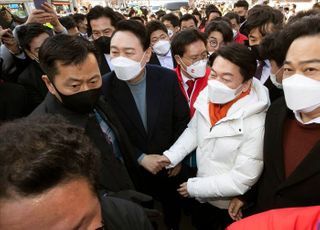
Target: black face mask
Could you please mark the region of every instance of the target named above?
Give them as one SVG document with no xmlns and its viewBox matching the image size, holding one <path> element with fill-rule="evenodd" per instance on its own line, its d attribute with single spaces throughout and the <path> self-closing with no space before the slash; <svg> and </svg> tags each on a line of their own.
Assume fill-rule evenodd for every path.
<svg viewBox="0 0 320 230">
<path fill-rule="evenodd" d="M 258 60 L 262 60 L 261 56 L 259 52 L 259 45 L 252 45 L 254 46 L 249 46 L 249 48 L 254 55 L 257 61 Z"/>
<path fill-rule="evenodd" d="M 241 24 L 246 20 L 245 16 L 240 16 L 240 24 Z"/>
<path fill-rule="evenodd" d="M 101 87 L 94 89 L 89 90 L 70 95 L 65 95 L 59 92 L 55 87 L 56 90 L 61 98 L 63 105 L 69 109 L 75 112 L 82 113 L 82 114 L 91 112 L 93 109 L 101 93 Z"/>
<path fill-rule="evenodd" d="M 101 37 L 94 41 L 94 44 L 97 49 L 101 52 L 105 54 L 110 54 L 110 45 L 111 37 L 101 36 Z"/>
</svg>

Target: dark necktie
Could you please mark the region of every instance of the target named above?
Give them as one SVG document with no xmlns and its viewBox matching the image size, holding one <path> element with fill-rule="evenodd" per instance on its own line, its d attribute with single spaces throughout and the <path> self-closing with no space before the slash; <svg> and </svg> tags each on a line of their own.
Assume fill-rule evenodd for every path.
<svg viewBox="0 0 320 230">
<path fill-rule="evenodd" d="M 193 80 L 188 80 L 187 82 L 186 80 L 186 83 L 188 86 L 187 92 L 189 99 L 191 95 L 194 87 L 195 81 Z"/>
<path fill-rule="evenodd" d="M 255 74 L 255 77 L 260 80 L 262 75 L 264 64 L 265 66 L 265 62 L 263 61 L 259 61 L 258 64 Z"/>
</svg>

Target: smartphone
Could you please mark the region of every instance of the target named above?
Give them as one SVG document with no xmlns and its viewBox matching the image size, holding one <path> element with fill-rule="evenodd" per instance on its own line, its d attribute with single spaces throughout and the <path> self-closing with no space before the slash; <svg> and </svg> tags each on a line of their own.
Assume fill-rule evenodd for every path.
<svg viewBox="0 0 320 230">
<path fill-rule="evenodd" d="M 46 2 L 48 1 L 46 0 L 34 0 L 34 5 L 36 9 L 42 9 L 41 5 Z"/>
</svg>

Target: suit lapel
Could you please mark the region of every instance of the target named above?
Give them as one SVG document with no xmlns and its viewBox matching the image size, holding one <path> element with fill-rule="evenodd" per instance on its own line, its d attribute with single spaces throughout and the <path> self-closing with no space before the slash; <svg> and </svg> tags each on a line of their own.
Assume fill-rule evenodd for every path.
<svg viewBox="0 0 320 230">
<path fill-rule="evenodd" d="M 149 139 L 151 138 L 155 124 L 156 124 L 158 115 L 159 115 L 159 111 L 162 97 L 161 95 L 163 91 L 162 92 L 162 87 L 160 79 L 158 78 L 156 73 L 150 68 L 146 67 L 146 72 L 147 70 L 146 77 L 147 77 L 146 82 L 146 88 L 147 117 L 147 123 L 148 135 Z M 166 76 L 162 76 L 160 77 L 164 77 Z"/>
<path fill-rule="evenodd" d="M 129 88 L 126 83 L 117 79 L 115 75 L 114 76 L 114 80 L 112 90 L 112 96 L 115 102 L 116 102 L 115 106 L 119 107 L 123 112 L 126 116 L 133 124 L 135 126 L 142 136 L 146 137 L 146 131 L 145 129 L 134 99 L 132 94 Z"/>
</svg>

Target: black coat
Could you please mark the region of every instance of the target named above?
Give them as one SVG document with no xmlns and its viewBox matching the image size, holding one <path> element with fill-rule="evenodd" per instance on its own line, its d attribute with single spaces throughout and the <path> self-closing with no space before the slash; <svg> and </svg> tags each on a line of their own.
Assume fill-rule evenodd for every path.
<svg viewBox="0 0 320 230">
<path fill-rule="evenodd" d="M 103 77 L 103 94 L 108 100 L 126 130 L 131 141 L 142 153 L 151 154 L 161 154 L 170 147 L 185 129 L 189 120 L 189 107 L 179 87 L 176 75 L 174 71 L 154 65 L 146 65 L 146 87 L 147 125 L 148 129 L 146 133 L 132 94 L 126 82 L 120 80 L 116 77 L 115 72 L 111 72 Z"/>
<path fill-rule="evenodd" d="M 27 92 L 28 96 L 28 111 L 31 112 L 42 102 L 47 94 L 48 90 L 43 80 L 42 79 L 42 75 L 44 75 L 44 73 L 41 69 L 39 64 L 35 61 L 31 61 L 31 62 L 25 70 L 19 75 L 18 79 L 18 83 L 24 86 Z"/>
<path fill-rule="evenodd" d="M 270 76 L 267 81 L 264 84 L 264 86 L 268 88 L 269 92 L 270 101 L 272 102 L 278 99 L 279 98 L 284 96 L 284 94 L 283 90 L 276 87 L 272 82 L 270 78 Z"/>
<path fill-rule="evenodd" d="M 112 106 L 111 108 L 106 100 L 99 100 L 96 107 L 97 110 L 104 120 L 112 129 L 119 143 L 121 151 L 122 152 L 125 164 L 121 163 L 115 156 L 113 153 L 112 146 L 108 144 L 98 123 L 87 114 L 79 114 L 65 108 L 52 94 L 48 93 L 44 101 L 35 109 L 31 115 L 32 116 L 44 114 L 59 114 L 61 115 L 74 125 L 84 129 L 91 140 L 100 151 L 100 159 L 101 163 L 100 176 L 100 188 L 109 191 L 117 192 L 121 190 L 134 189 L 133 182 L 138 183 L 138 181 L 135 181 L 136 172 L 132 172 L 137 168 L 136 162 L 131 155 L 134 150 L 128 143 L 124 130 L 112 111 Z"/>
<path fill-rule="evenodd" d="M 107 74 L 107 73 L 111 72 L 111 70 L 107 61 L 105 57 L 103 52 L 99 52 L 98 55 L 98 62 L 99 68 L 101 75 Z"/>
<path fill-rule="evenodd" d="M 148 64 L 152 64 L 161 66 L 161 64 L 156 54 L 154 53 L 152 53 L 151 57 L 148 63 Z M 177 65 L 177 64 L 174 57 L 172 55 L 173 65 L 175 69 Z"/>
<path fill-rule="evenodd" d="M 106 230 L 152 230 L 153 228 L 150 223 L 147 217 L 142 208 L 134 203 L 124 200 L 117 198 L 106 196 L 100 198 L 100 201 L 104 226 Z"/>
<path fill-rule="evenodd" d="M 264 171 L 258 183 L 257 210 L 258 212 L 276 208 L 295 207 L 301 206 L 320 205 L 320 133 L 319 134 L 319 140 L 309 153 L 288 178 L 285 177 L 285 172 L 283 146 L 283 132 L 285 121 L 288 117 L 293 115 L 291 111 L 287 109 L 284 98 L 280 98 L 272 104 L 267 113 L 265 128 L 264 153 Z"/>
<path fill-rule="evenodd" d="M 119 80 L 113 71 L 103 77 L 103 94 L 108 100 L 118 117 L 126 131 L 131 142 L 139 151 L 137 152 L 136 159 L 143 153 L 148 154 L 161 154 L 173 144 L 185 129 L 189 120 L 189 107 L 180 89 L 175 72 L 166 68 L 154 65 L 146 65 L 146 89 L 147 123 L 148 130 L 146 131 L 144 127 L 137 108 L 132 94 L 126 82 Z M 151 174 L 141 167 L 141 172 L 143 176 L 144 184 L 142 191 L 155 196 L 160 193 L 165 196 L 165 186 L 168 186 L 167 182 L 168 178 L 167 174 L 164 170 L 156 175 L 156 178 Z"/>
</svg>

